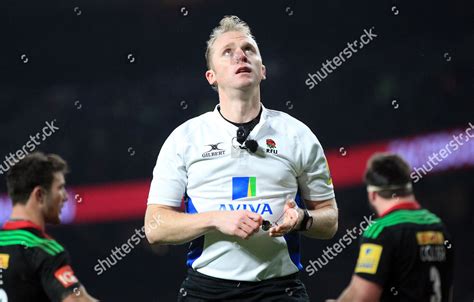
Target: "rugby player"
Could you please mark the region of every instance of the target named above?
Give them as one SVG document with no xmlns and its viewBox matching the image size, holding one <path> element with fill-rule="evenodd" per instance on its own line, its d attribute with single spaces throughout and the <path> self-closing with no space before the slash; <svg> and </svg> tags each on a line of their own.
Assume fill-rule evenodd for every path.
<svg viewBox="0 0 474 302">
<path fill-rule="evenodd" d="M 0 231 L 0 301 L 13 301 L 17 302 L 46 301 L 83 302 L 97 301 L 88 294 L 75 275 L 70 263 L 69 257 L 64 247 L 45 232 L 45 223 L 59 224 L 61 209 L 67 198 L 64 175 L 68 170 L 67 164 L 60 156 L 53 154 L 45 155 L 39 151 L 28 155 L 12 167 L 7 174 L 7 189 L 13 204 L 13 209 L 9 219 Z"/>
<path fill-rule="evenodd" d="M 369 161 L 365 176 L 367 187 L 369 204 L 379 216 L 362 235 L 358 260 L 350 284 L 336 301 L 366 302 L 377 301 L 414 301 L 418 302 L 451 301 L 453 280 L 453 250 L 449 233 L 440 218 L 426 209 L 421 208 L 414 195 L 410 175 L 410 167 L 399 155 L 379 153 L 374 155 Z"/>
</svg>

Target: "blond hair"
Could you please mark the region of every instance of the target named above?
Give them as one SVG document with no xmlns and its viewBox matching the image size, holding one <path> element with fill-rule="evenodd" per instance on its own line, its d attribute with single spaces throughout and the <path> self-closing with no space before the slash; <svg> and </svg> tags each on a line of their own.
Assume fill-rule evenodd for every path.
<svg viewBox="0 0 474 302">
<path fill-rule="evenodd" d="M 218 26 L 214 28 L 210 35 L 209 39 L 207 42 L 207 48 L 205 54 L 206 61 L 208 69 L 211 69 L 211 59 L 210 61 L 211 53 L 211 48 L 215 41 L 221 34 L 232 31 L 236 31 L 240 32 L 249 37 L 255 40 L 255 38 L 252 34 L 250 29 L 246 22 L 242 21 L 239 17 L 232 15 L 228 16 L 224 16 L 220 21 Z"/>
</svg>

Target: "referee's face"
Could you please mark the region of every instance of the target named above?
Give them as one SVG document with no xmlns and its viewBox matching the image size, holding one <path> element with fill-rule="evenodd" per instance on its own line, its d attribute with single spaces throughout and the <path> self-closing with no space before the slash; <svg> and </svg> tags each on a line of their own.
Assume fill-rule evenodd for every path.
<svg viewBox="0 0 474 302">
<path fill-rule="evenodd" d="M 238 31 L 233 31 L 224 33 L 217 37 L 211 49 L 211 69 L 206 72 L 206 78 L 210 84 L 217 84 L 220 89 L 226 89 L 230 88 L 238 89 L 258 86 L 265 77 L 265 67 L 262 63 L 262 59 L 256 42 L 250 37 Z"/>
<path fill-rule="evenodd" d="M 65 201 L 67 200 L 67 193 L 65 187 L 65 181 L 64 174 L 61 172 L 54 173 L 54 178 L 51 187 L 49 191 L 46 195 L 44 208 L 43 213 L 46 223 L 56 224 L 60 224 L 60 213 Z"/>
</svg>

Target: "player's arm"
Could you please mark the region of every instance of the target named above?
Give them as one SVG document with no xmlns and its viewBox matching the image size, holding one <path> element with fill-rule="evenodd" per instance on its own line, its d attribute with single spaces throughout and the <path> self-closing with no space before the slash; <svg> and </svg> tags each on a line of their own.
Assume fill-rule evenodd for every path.
<svg viewBox="0 0 474 302">
<path fill-rule="evenodd" d="M 88 294 L 85 288 L 81 285 L 78 289 L 77 287 L 74 292 L 70 294 L 61 301 L 63 302 L 94 302 L 99 301 Z"/>
<path fill-rule="evenodd" d="M 392 234 L 387 231 L 384 231 L 377 235 L 373 234 L 364 234 L 361 240 L 361 244 L 359 248 L 359 255 L 353 276 L 350 283 L 340 296 L 336 301 L 365 301 L 370 302 L 375 301 L 379 301 L 383 291 L 384 286 L 389 278 L 393 266 L 392 261 L 393 247 L 395 240 Z"/>
<path fill-rule="evenodd" d="M 381 286 L 374 282 L 369 281 L 360 277 L 354 274 L 348 287 L 345 289 L 337 300 L 329 300 L 327 301 L 348 302 L 378 302 L 381 296 L 382 290 Z"/>
<path fill-rule="evenodd" d="M 98 301 L 89 295 L 82 284 L 79 281 L 70 265 L 69 257 L 66 251 L 64 250 L 58 253 L 57 250 L 59 245 L 55 245 L 48 243 L 49 248 L 55 247 L 56 251 L 52 250 L 47 254 L 43 252 L 39 252 L 34 258 L 33 265 L 39 265 L 38 270 L 44 290 L 48 296 L 52 301 L 81 302 L 87 302 Z"/>
<path fill-rule="evenodd" d="M 145 216 L 145 233 L 148 240 L 151 244 L 181 244 L 192 240 L 208 232 L 216 230 L 228 235 L 237 236 L 241 238 L 246 239 L 258 231 L 263 219 L 259 214 L 248 211 L 215 211 L 191 214 L 180 212 L 179 208 L 164 205 L 150 204 L 147 208 Z"/>
<path fill-rule="evenodd" d="M 301 233 L 308 237 L 320 239 L 329 239 L 333 237 L 337 231 L 338 227 L 338 210 L 335 198 L 330 199 L 322 201 L 311 201 L 305 200 L 306 206 L 310 214 L 313 218 L 313 223 L 311 227 L 306 231 Z M 303 216 L 303 210 L 299 209 L 299 216 Z M 300 218 L 297 224 L 301 223 L 302 218 Z M 299 228 L 299 225 L 296 227 Z"/>
</svg>

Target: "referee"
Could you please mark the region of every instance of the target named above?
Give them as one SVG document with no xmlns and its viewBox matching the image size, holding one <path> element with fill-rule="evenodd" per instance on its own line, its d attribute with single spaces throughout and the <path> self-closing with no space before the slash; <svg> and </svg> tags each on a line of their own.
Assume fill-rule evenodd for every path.
<svg viewBox="0 0 474 302">
<path fill-rule="evenodd" d="M 64 175 L 67 171 L 67 163 L 58 155 L 35 152 L 27 156 L 12 167 L 7 173 L 7 187 L 9 195 L 13 203 L 13 208 L 11 216 L 0 231 L 0 301 L 28 302 L 35 301 L 39 302 L 48 301 L 79 302 L 97 301 L 88 294 L 75 275 L 70 265 L 69 256 L 65 249 L 45 232 L 45 223 L 59 224 L 61 208 L 67 199 Z"/>
<path fill-rule="evenodd" d="M 376 154 L 369 160 L 365 178 L 370 206 L 375 210 L 379 217 L 363 234 L 360 247 L 359 255 L 352 280 L 337 301 L 365 302 L 378 301 L 395 301 L 432 302 L 451 301 L 452 297 L 453 269 L 453 250 L 450 236 L 440 218 L 429 211 L 420 207 L 413 193 L 409 166 L 403 159 L 396 155 L 388 154 Z"/>
<path fill-rule="evenodd" d="M 246 23 L 235 16 L 225 16 L 213 31 L 207 43 L 206 57 L 208 68 L 204 76 L 218 93 L 219 103 L 214 110 L 189 120 L 174 130 L 161 148 L 153 174 L 145 220 L 146 235 L 150 243 L 167 244 L 179 244 L 190 242 L 187 258 L 188 274 L 179 291 L 178 301 L 309 301 L 305 288 L 297 276 L 301 269 L 299 240 L 301 233 L 311 238 L 330 239 L 337 230 L 338 214 L 332 182 L 322 147 L 316 137 L 306 125 L 285 113 L 265 108 L 261 103 L 260 82 L 266 78 L 266 72 L 257 44 Z M 158 228 L 149 227 L 154 215 L 159 215 L 161 222 Z M 180 212 L 181 199 L 185 199 L 185 213 Z"/>
</svg>

